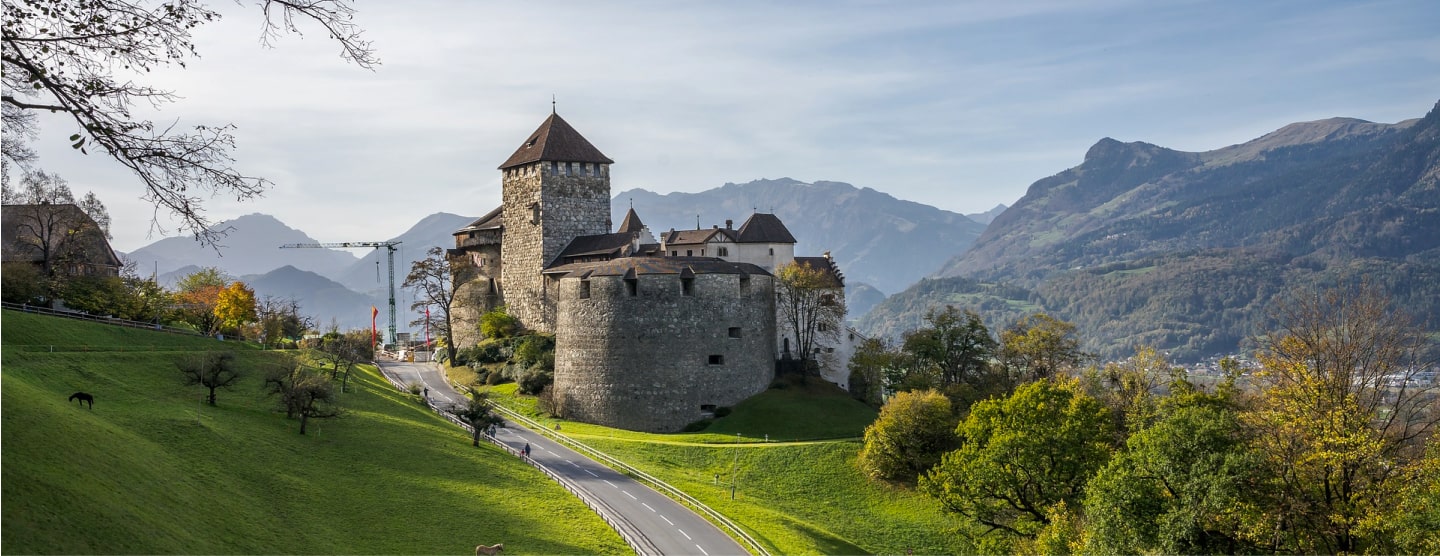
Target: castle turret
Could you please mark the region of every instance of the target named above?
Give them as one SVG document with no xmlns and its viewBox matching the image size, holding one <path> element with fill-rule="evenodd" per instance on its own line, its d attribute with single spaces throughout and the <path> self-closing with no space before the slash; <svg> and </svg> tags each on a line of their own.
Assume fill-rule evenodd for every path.
<svg viewBox="0 0 1440 556">
<path fill-rule="evenodd" d="M 557 114 L 552 113 L 502 165 L 504 228 L 502 251 L 504 258 L 502 289 L 507 310 L 530 329 L 552 332 L 554 325 L 554 285 L 541 272 L 577 236 L 609 233 L 610 197 L 609 165 L 614 162 L 604 155 Z"/>
</svg>

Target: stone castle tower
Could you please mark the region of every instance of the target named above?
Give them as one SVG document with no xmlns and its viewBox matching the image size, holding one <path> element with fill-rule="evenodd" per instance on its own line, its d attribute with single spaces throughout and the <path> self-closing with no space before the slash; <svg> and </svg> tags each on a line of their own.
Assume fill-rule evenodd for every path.
<svg viewBox="0 0 1440 556">
<path fill-rule="evenodd" d="M 504 228 L 500 250 L 503 256 L 501 292 L 508 311 L 531 329 L 554 332 L 556 284 L 541 273 L 575 237 L 608 233 L 610 225 L 610 186 L 609 165 L 613 163 L 556 113 L 552 113 L 499 168 L 503 172 L 502 205 Z"/>
</svg>

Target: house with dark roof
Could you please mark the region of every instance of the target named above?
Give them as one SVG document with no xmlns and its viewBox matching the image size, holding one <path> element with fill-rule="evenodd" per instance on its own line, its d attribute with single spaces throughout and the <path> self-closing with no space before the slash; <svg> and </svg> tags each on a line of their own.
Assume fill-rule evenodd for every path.
<svg viewBox="0 0 1440 556">
<path fill-rule="evenodd" d="M 0 250 L 5 265 L 22 263 L 33 265 L 43 272 L 48 271 L 60 276 L 118 276 L 123 264 L 108 242 L 106 234 L 94 220 L 75 204 L 46 204 L 4 205 L 0 218 Z"/>
</svg>

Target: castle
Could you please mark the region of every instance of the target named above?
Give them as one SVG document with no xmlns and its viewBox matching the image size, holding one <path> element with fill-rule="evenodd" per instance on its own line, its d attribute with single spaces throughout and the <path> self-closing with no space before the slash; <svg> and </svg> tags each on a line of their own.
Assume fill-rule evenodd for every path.
<svg viewBox="0 0 1440 556">
<path fill-rule="evenodd" d="M 455 233 L 455 248 L 449 251 L 457 299 L 465 302 L 453 310 L 461 323 L 502 305 L 527 328 L 556 334 L 556 355 L 553 390 L 556 409 L 565 418 L 634 430 L 672 432 L 765 390 L 776 374 L 777 362 L 791 359 L 794 340 L 777 309 L 775 270 L 791 262 L 822 271 L 828 280 L 823 294 L 843 307 L 843 276 L 830 257 L 794 257 L 795 239 L 774 214 L 755 213 L 736 230 L 728 219 L 724 228 L 664 231 L 658 241 L 632 208 L 612 233 L 610 219 L 610 167 L 613 163 L 555 112 L 498 168 L 502 173 L 502 205 Z M 848 379 L 847 363 L 857 338 L 853 331 L 839 330 L 813 350 L 823 378 L 844 387 Z M 456 325 L 457 346 L 477 342 L 475 326 Z"/>
</svg>

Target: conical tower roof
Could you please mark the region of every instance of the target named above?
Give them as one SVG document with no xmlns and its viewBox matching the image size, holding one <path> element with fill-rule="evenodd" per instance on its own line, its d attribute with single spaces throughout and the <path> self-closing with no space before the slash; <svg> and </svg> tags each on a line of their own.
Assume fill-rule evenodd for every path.
<svg viewBox="0 0 1440 556">
<path fill-rule="evenodd" d="M 498 169 L 502 170 L 539 161 L 588 162 L 593 163 L 613 164 L 613 161 L 604 155 L 556 113 L 552 113 L 539 127 Z"/>
<path fill-rule="evenodd" d="M 627 212 L 623 219 L 617 232 L 620 233 L 639 232 L 645 227 L 632 206 Z"/>
</svg>

